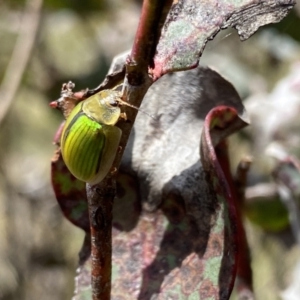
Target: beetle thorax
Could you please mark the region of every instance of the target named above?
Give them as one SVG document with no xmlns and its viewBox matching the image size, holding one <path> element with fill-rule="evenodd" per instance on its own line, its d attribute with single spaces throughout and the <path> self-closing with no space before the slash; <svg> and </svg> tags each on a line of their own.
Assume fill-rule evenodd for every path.
<svg viewBox="0 0 300 300">
<path fill-rule="evenodd" d="M 111 99 L 107 99 L 109 98 L 107 97 L 102 98 L 100 95 L 95 95 L 84 101 L 82 108 L 85 113 L 90 117 L 96 121 L 101 124 L 110 125 L 115 125 L 117 122 L 120 116 L 121 112 L 120 107 L 111 105 Z"/>
</svg>

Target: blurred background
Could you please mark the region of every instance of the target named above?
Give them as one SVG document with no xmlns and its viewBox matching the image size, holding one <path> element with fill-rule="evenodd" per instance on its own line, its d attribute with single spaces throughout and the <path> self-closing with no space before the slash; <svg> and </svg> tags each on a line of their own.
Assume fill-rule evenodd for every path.
<svg viewBox="0 0 300 300">
<path fill-rule="evenodd" d="M 131 47 L 138 21 L 141 1 L 100 0 L 72 1 L 12 0 L 0 2 L 0 208 L 0 300 L 72 299 L 77 258 L 83 239 L 83 232 L 64 219 L 55 199 L 50 182 L 50 162 L 55 148 L 52 143 L 55 132 L 62 120 L 62 115 L 57 111 L 49 108 L 48 103 L 58 98 L 62 83 L 70 80 L 76 83 L 76 90 L 96 86 L 103 80 L 113 57 Z M 300 47 L 300 4 L 279 24 L 265 27 L 248 40 L 241 43 L 234 29 L 221 32 L 214 41 L 208 43 L 201 61 L 201 65 L 209 65 L 231 81 L 241 95 L 252 121 L 251 127 L 230 138 L 233 170 L 242 156 L 252 155 L 253 163 L 249 176 L 249 186 L 245 208 L 245 221 L 253 262 L 255 292 L 258 300 L 295 299 L 300 295 L 300 255 L 299 240 L 291 229 L 288 211 L 279 199 L 277 188 L 271 175 L 277 163 L 273 156 L 293 155 L 300 158 Z M 300 198 L 295 193 L 296 205 Z"/>
</svg>

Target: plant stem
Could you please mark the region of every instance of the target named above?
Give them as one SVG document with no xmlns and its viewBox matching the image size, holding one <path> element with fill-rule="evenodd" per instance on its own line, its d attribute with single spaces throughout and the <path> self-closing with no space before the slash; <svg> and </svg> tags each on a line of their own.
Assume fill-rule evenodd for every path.
<svg viewBox="0 0 300 300">
<path fill-rule="evenodd" d="M 87 185 L 87 191 L 91 229 L 92 281 L 92 290 L 93 300 L 109 300 L 111 291 L 112 245 L 112 214 L 113 202 L 116 192 L 115 176 L 117 172 L 110 174 L 101 182 L 94 186 Z M 137 106 L 140 106 L 142 99 L 153 82 L 148 73 L 148 69 L 153 63 L 153 57 L 159 36 L 160 21 L 165 2 L 170 3 L 169 0 L 164 1 L 158 0 L 144 0 L 140 20 L 131 54 L 126 63 L 126 75 L 124 81 L 124 97 L 129 102 Z M 113 164 L 112 169 L 118 170 L 133 124 L 137 114 L 137 111 L 133 109 L 126 110 L 128 121 L 118 124 L 122 131 L 122 136 L 119 146 L 120 150 L 117 154 Z"/>
<path fill-rule="evenodd" d="M 238 241 L 239 245 L 238 264 L 236 286 L 239 298 L 244 299 L 254 299 L 253 288 L 253 277 L 252 273 L 250 252 L 247 238 L 246 233 L 243 222 L 242 216 L 243 208 L 245 201 L 245 192 L 247 184 L 247 178 L 248 174 L 252 161 L 250 157 L 244 157 L 240 162 L 237 168 L 236 174 L 234 179 L 235 195 L 235 201 L 237 212 Z"/>
<path fill-rule="evenodd" d="M 0 88 L 1 99 L 0 122 L 1 123 L 10 107 L 12 104 L 21 81 L 32 51 L 34 44 L 40 21 L 41 11 L 43 0 L 27 0 L 24 14 L 22 18 L 19 35 L 3 78 Z"/>
<path fill-rule="evenodd" d="M 99 184 L 94 186 L 87 185 L 87 195 L 89 207 L 89 212 L 91 228 L 91 248 L 92 270 L 91 276 L 92 294 L 93 300 L 109 300 L 111 291 L 111 273 L 112 241 L 111 237 L 112 225 L 112 213 L 113 201 L 116 192 L 115 179 L 111 179 L 105 180 Z"/>
<path fill-rule="evenodd" d="M 126 64 L 126 76 L 125 81 L 128 89 L 132 86 L 137 86 L 142 84 L 148 76 L 150 79 L 149 71 L 148 73 L 149 68 L 154 68 L 154 57 L 157 44 L 160 38 L 161 30 L 170 9 L 172 5 L 173 1 L 169 0 L 144 0 L 140 20 L 131 53 L 128 58 Z M 139 105 L 141 103 L 134 103 L 135 105 Z M 127 94 L 131 94 L 130 90 Z M 151 79 L 153 83 L 153 78 L 151 78 Z"/>
<path fill-rule="evenodd" d="M 133 46 L 130 57 L 131 63 L 137 68 L 144 72 L 148 70 L 146 69 L 153 64 L 153 56 L 156 45 L 158 39 L 157 35 L 158 31 L 158 26 L 163 6 L 165 1 L 157 0 L 144 0 L 143 3 L 141 15 Z"/>
</svg>

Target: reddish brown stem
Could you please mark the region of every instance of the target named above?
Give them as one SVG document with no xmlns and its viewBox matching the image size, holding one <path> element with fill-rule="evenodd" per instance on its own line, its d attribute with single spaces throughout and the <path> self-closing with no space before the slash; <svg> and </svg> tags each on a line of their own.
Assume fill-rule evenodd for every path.
<svg viewBox="0 0 300 300">
<path fill-rule="evenodd" d="M 135 86 L 142 85 L 149 75 L 148 72 L 149 68 L 154 68 L 154 58 L 156 47 L 160 37 L 161 29 L 164 23 L 173 1 L 169 0 L 144 0 L 140 20 L 131 53 L 127 60 L 126 67 L 126 77 L 128 93 L 126 93 L 131 95 L 130 86 Z"/>
<path fill-rule="evenodd" d="M 113 200 L 116 193 L 114 175 L 110 173 L 101 183 L 95 186 L 91 186 L 87 185 L 87 192 L 91 227 L 92 251 L 92 290 L 93 300 L 109 300 L 111 291 L 111 272 L 112 262 L 111 258 L 112 250 L 112 238 L 111 236 Z M 165 1 L 157 0 L 144 0 L 140 21 L 131 54 L 126 65 L 126 71 L 124 95 L 127 101 L 137 106 L 139 106 L 146 92 L 153 82 L 148 74 L 148 68 L 151 64 L 155 50 L 159 32 L 160 20 Z M 112 169 L 118 169 L 118 168 L 132 128 L 137 112 L 136 110 L 130 108 L 127 112 L 128 122 L 118 124 L 122 131 L 122 135 L 120 143 L 120 150 L 117 154 Z"/>
<path fill-rule="evenodd" d="M 232 232 L 235 236 L 234 235 L 235 251 L 235 265 L 233 270 L 235 274 L 232 274 L 232 281 L 230 285 L 230 289 L 232 290 L 234 285 L 235 278 L 238 267 L 238 262 L 239 242 L 239 218 L 235 203 L 235 195 L 232 176 L 230 169 L 230 164 L 228 152 L 227 141 L 223 139 L 215 148 L 216 155 L 225 177 L 230 190 L 231 197 L 227 197 L 227 201 L 229 213 L 229 217 L 231 222 Z"/>
<path fill-rule="evenodd" d="M 94 186 L 87 185 L 87 191 L 91 229 L 91 250 L 92 268 L 91 279 L 93 300 L 109 300 L 111 291 L 111 273 L 112 241 L 111 235 L 112 225 L 112 211 L 113 201 L 116 191 L 115 182 L 114 178 L 113 179 L 105 180 L 98 185 Z"/>
<path fill-rule="evenodd" d="M 158 26 L 163 6 L 165 1 L 159 0 L 144 0 L 143 3 L 141 15 L 140 20 L 136 34 L 130 57 L 131 63 L 137 66 L 145 71 L 147 71 L 148 66 L 152 64 L 153 55 L 154 53 L 153 49 L 155 48 L 157 40 Z"/>
<path fill-rule="evenodd" d="M 247 178 L 250 167 L 252 162 L 251 158 L 247 157 L 246 157 L 242 159 L 238 165 L 235 177 L 235 184 L 238 202 L 239 206 L 243 206 L 243 205 L 245 201 L 245 193 L 247 185 Z"/>
<path fill-rule="evenodd" d="M 243 223 L 242 216 L 242 211 L 243 205 L 245 201 L 245 192 L 247 184 L 247 177 L 251 162 L 251 158 L 245 158 L 241 160 L 238 166 L 234 182 L 236 190 L 236 204 L 238 219 L 238 228 L 239 248 L 238 263 L 237 278 L 237 282 L 236 286 L 241 299 L 253 299 L 253 285 L 251 263 L 250 253 L 246 234 Z"/>
</svg>

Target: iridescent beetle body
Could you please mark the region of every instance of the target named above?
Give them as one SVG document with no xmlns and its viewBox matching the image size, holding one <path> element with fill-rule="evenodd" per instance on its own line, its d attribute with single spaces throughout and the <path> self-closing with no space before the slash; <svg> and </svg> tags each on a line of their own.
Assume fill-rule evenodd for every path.
<svg viewBox="0 0 300 300">
<path fill-rule="evenodd" d="M 122 132 L 119 128 L 115 126 L 121 115 L 118 99 L 120 99 L 120 92 L 115 90 L 104 90 L 77 104 L 66 121 L 61 138 L 61 150 L 64 161 L 72 174 L 77 178 L 88 183 L 93 184 L 99 183 L 107 175 L 111 168 L 117 152 Z"/>
</svg>

